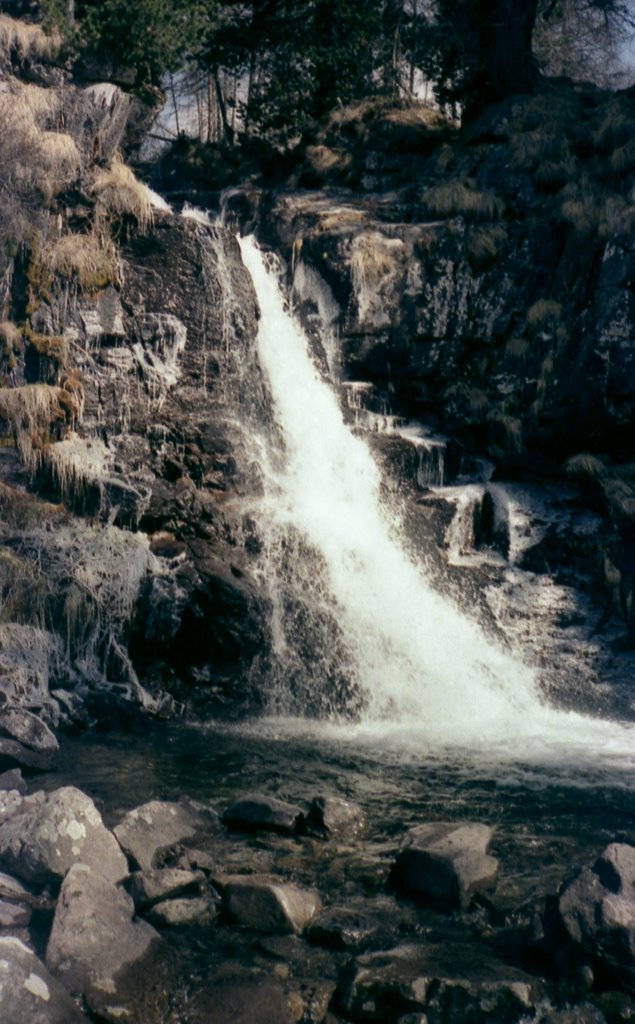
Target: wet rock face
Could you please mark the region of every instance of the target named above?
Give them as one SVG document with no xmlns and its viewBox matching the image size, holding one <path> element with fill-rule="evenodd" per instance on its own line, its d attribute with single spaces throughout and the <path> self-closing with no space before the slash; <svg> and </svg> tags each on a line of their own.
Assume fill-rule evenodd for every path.
<svg viewBox="0 0 635 1024">
<path fill-rule="evenodd" d="M 67 283 L 42 300 L 32 317 L 39 329 L 50 333 L 54 324 L 72 353 L 71 387 L 79 388 L 81 413 L 71 434 L 45 451 L 36 482 L 44 493 L 65 501 L 77 514 L 108 520 L 117 527 L 149 535 L 156 567 L 139 579 L 138 612 L 125 636 L 140 672 L 164 676 L 174 672 L 196 684 L 232 681 L 251 661 L 263 640 L 262 596 L 250 573 L 251 558 L 244 543 L 242 497 L 254 489 L 245 469 L 244 441 L 234 421 L 248 373 L 256 331 L 256 301 L 235 240 L 229 232 L 161 212 L 145 234 L 131 238 L 122 252 L 121 285 L 83 293 Z M 47 378 L 50 369 L 46 359 L 32 369 L 34 380 Z"/>
</svg>

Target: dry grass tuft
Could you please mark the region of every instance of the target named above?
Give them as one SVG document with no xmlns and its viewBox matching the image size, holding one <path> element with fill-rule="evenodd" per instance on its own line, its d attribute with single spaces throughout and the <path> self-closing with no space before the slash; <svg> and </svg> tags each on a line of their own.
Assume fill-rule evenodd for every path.
<svg viewBox="0 0 635 1024">
<path fill-rule="evenodd" d="M 119 157 L 114 157 L 110 168 L 98 174 L 91 189 L 96 198 L 96 213 L 98 218 L 117 219 L 132 217 L 141 231 L 145 231 L 151 225 L 153 218 L 153 208 L 150 193 L 147 187 L 135 177 L 133 173 Z"/>
<path fill-rule="evenodd" d="M 626 144 L 632 137 L 635 126 L 635 119 L 627 113 L 622 103 L 616 98 L 606 109 L 604 118 L 594 137 L 595 146 L 600 152 L 608 153 Z"/>
<path fill-rule="evenodd" d="M 35 188 L 49 196 L 69 184 L 77 175 L 81 166 L 81 157 L 74 140 L 66 133 L 49 130 L 56 118 L 59 108 L 59 102 L 52 91 L 10 82 L 7 88 L 0 93 L 0 135 L 2 139 L 2 149 L 0 153 L 0 170 L 4 178 L 21 193 Z"/>
<path fill-rule="evenodd" d="M 319 224 L 320 230 L 327 232 L 335 230 L 349 228 L 355 225 L 360 225 L 368 219 L 368 215 L 365 211 L 351 208 L 342 207 L 330 212 L 325 216 L 321 218 Z"/>
<path fill-rule="evenodd" d="M 603 239 L 624 236 L 630 232 L 635 222 L 635 206 L 627 201 L 623 196 L 616 194 L 608 194 L 594 186 L 586 179 L 579 185 L 573 185 L 563 190 L 563 202 L 559 211 L 563 220 L 570 225 L 581 238 L 596 234 Z"/>
<path fill-rule="evenodd" d="M 16 56 L 19 61 L 27 59 L 33 60 L 46 61 L 54 59 L 60 53 L 62 42 L 61 37 L 57 31 L 48 36 L 40 26 L 17 20 L 0 13 L 0 52 L 7 61 Z"/>
<path fill-rule="evenodd" d="M 71 233 L 58 240 L 46 244 L 36 252 L 33 277 L 49 287 L 56 276 L 76 280 L 80 288 L 86 292 L 95 292 L 111 284 L 120 284 L 120 275 L 116 248 L 110 240 L 102 239 L 93 234 L 87 235 Z"/>
<path fill-rule="evenodd" d="M 589 453 L 581 453 L 570 458 L 565 465 L 565 469 L 568 476 L 574 479 L 590 479 L 597 480 L 603 478 L 607 473 L 607 465 L 598 457 Z"/>
<path fill-rule="evenodd" d="M 396 253 L 402 249 L 403 245 L 400 240 L 387 238 L 379 232 L 371 231 L 358 235 L 353 242 L 351 263 L 354 279 L 359 289 L 375 289 L 385 280 L 393 275 L 397 269 Z"/>
<path fill-rule="evenodd" d="M 8 355 L 18 347 L 21 339 L 21 333 L 18 327 L 10 321 L 2 321 L 0 324 L 0 346 L 4 355 Z"/>
<path fill-rule="evenodd" d="M 559 302 L 549 299 L 539 299 L 529 308 L 526 318 L 528 326 L 536 330 L 557 326 L 561 320 L 563 311 L 562 306 Z"/>
<path fill-rule="evenodd" d="M 480 418 L 484 416 L 489 409 L 490 404 L 487 394 L 483 391 L 477 388 L 470 390 L 467 401 L 470 416 Z"/>
<path fill-rule="evenodd" d="M 610 166 L 612 171 L 619 176 L 632 172 L 635 168 L 635 140 L 631 139 L 625 144 L 614 151 L 610 158 Z"/>
<path fill-rule="evenodd" d="M 505 355 L 509 360 L 520 363 L 525 361 L 530 351 L 530 344 L 528 340 L 524 338 L 515 338 L 509 339 L 505 346 Z"/>
<path fill-rule="evenodd" d="M 423 202 L 429 214 L 443 217 L 462 216 L 469 220 L 492 220 L 500 218 L 504 212 L 504 202 L 492 193 L 478 190 L 468 186 L 464 181 L 453 181 L 444 184 L 432 187 L 426 190 L 423 196 Z"/>
<path fill-rule="evenodd" d="M 499 255 L 502 247 L 507 239 L 507 230 L 501 226 L 493 226 L 476 229 L 471 229 L 468 234 L 466 247 L 468 260 L 473 269 L 477 271 L 487 269 L 496 259 Z"/>
<path fill-rule="evenodd" d="M 65 419 L 59 403 L 59 389 L 42 384 L 11 388 L 0 388 L 0 419 L 4 420 L 12 434 L 15 445 L 24 464 L 33 472 L 37 468 L 40 450 L 48 442 L 53 425 Z"/>
<path fill-rule="evenodd" d="M 340 174 L 346 172 L 352 164 L 352 155 L 344 149 L 332 148 L 323 145 L 307 146 L 305 153 L 306 160 L 312 170 L 318 175 L 326 175 L 334 173 Z"/>
</svg>

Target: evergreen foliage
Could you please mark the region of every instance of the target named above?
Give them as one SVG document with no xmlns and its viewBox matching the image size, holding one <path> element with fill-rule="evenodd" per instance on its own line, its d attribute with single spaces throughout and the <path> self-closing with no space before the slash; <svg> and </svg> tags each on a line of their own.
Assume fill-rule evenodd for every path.
<svg viewBox="0 0 635 1024">
<path fill-rule="evenodd" d="M 212 0 L 42 0 L 50 23 L 63 30 L 69 43 L 87 56 L 120 71 L 134 69 L 136 87 L 160 83 L 165 73 L 192 67 L 207 76 L 208 102 L 216 104 L 224 142 L 234 142 L 237 121 L 243 131 L 275 143 L 299 137 L 317 119 L 336 107 L 372 94 L 412 95 L 421 79 L 431 81 L 441 103 L 460 104 L 467 116 L 491 102 L 516 93 L 531 91 L 540 71 L 531 46 L 535 36 L 543 66 L 575 70 L 575 39 L 602 38 L 603 54 L 615 53 L 616 32 L 635 28 L 634 0 L 365 0 L 255 0 L 225 4 Z M 556 39 L 560 53 L 565 35 L 568 41 L 568 62 L 558 65 L 550 39 Z"/>
</svg>

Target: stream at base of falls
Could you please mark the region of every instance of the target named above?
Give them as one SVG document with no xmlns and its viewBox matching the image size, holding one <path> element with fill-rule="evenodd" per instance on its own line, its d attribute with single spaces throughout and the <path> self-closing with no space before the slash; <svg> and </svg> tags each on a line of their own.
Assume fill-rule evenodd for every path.
<svg viewBox="0 0 635 1024">
<path fill-rule="evenodd" d="M 467 753 L 408 753 L 319 736 L 319 729 L 303 737 L 260 722 L 246 728 L 221 723 L 198 727 L 173 722 L 130 733 L 92 733 L 64 740 L 59 768 L 41 780 L 47 789 L 76 782 L 102 806 L 109 825 L 131 808 L 149 799 L 176 799 L 185 794 L 221 810 L 246 793 L 262 792 L 305 807 L 318 795 L 339 796 L 359 803 L 369 818 L 368 839 L 359 852 L 364 862 L 380 844 L 379 864 L 385 861 L 384 843 L 398 843 L 402 833 L 421 821 L 466 818 L 488 822 L 496 828 L 495 848 L 504 863 L 499 891 L 508 893 L 510 904 L 554 887 L 571 867 L 585 862 L 609 842 L 635 840 L 635 778 L 632 773 L 595 768 L 581 761 L 560 767 L 517 763 L 511 766 L 477 764 Z"/>
</svg>

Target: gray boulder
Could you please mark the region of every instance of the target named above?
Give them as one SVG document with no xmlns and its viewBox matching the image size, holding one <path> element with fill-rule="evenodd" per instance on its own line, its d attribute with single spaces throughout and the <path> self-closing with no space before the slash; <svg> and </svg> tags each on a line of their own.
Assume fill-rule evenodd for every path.
<svg viewBox="0 0 635 1024">
<path fill-rule="evenodd" d="M 16 879 L 0 872 L 0 927 L 8 930 L 27 927 L 31 919 L 33 906 L 41 905 L 41 901 L 28 890 Z"/>
<path fill-rule="evenodd" d="M 283 834 L 293 834 L 297 831 L 304 817 L 300 808 L 296 806 L 263 794 L 253 794 L 240 799 L 231 805 L 222 816 L 225 824 L 232 828 L 248 831 L 271 831 Z"/>
<path fill-rule="evenodd" d="M 23 798 L 19 791 L 10 789 L 8 790 L 0 790 L 0 824 L 13 816 L 19 809 L 23 802 Z"/>
<path fill-rule="evenodd" d="M 102 1019 L 116 1021 L 135 1017 L 134 1007 L 143 1001 L 144 975 L 148 970 L 155 944 L 159 939 L 158 933 L 145 921 L 133 920 L 134 906 L 131 898 L 119 887 L 85 864 L 76 864 L 69 871 L 61 887 L 46 953 L 46 964 L 73 995 L 84 998 L 92 1011 Z"/>
<path fill-rule="evenodd" d="M 188 1023 L 193 1024 L 291 1024 L 293 1019 L 281 983 L 274 978 L 237 968 L 234 976 L 229 971 L 212 980 L 208 987 L 196 994 L 188 1006 Z"/>
<path fill-rule="evenodd" d="M 335 834 L 350 840 L 366 828 L 366 819 L 363 811 L 357 804 L 339 797 L 321 796 L 313 799 L 311 806 L 305 820 L 304 829 L 307 834 L 321 838 L 329 838 Z"/>
<path fill-rule="evenodd" d="M 178 802 L 151 801 L 127 813 L 120 823 L 114 828 L 114 833 L 122 848 L 135 866 L 144 871 L 148 871 L 156 867 L 160 852 L 174 845 L 199 835 L 213 834 L 219 830 L 218 816 L 209 808 L 193 801 L 184 799 Z"/>
<path fill-rule="evenodd" d="M 561 888 L 558 899 L 558 913 L 561 924 L 572 941 L 614 973 L 622 984 L 635 992 L 635 846 L 615 843 L 607 847 L 592 867 L 583 869 L 576 877 Z"/>
<path fill-rule="evenodd" d="M 0 938 L 0 1020 L 5 1024 L 83 1024 L 87 1024 L 88 1019 L 79 1010 L 61 984 L 53 977 L 45 966 L 25 944 L 15 937 Z"/>
<path fill-rule="evenodd" d="M 42 883 L 63 879 L 70 867 L 78 862 L 94 867 L 112 882 L 122 879 L 128 872 L 127 862 L 112 833 L 104 826 L 101 816 L 91 799 L 75 787 L 63 787 L 37 799 L 27 798 L 15 814 L 0 825 L 0 864 L 23 880 Z"/>
<path fill-rule="evenodd" d="M 313 944 L 332 949 L 357 952 L 389 946 L 395 941 L 398 930 L 398 919 L 396 914 L 385 911 L 380 902 L 376 900 L 362 904 L 331 907 L 322 912 L 312 921 L 307 930 L 306 937 Z"/>
<path fill-rule="evenodd" d="M 442 1021 L 447 1024 L 512 1024 L 531 1015 L 532 1008 L 540 993 L 533 979 L 493 958 L 476 947 L 445 943 L 440 945 L 402 946 L 383 953 L 366 954 L 345 968 L 338 986 L 337 1000 L 346 1017 L 360 1024 L 397 1020 L 407 1014 L 426 1014 L 431 1021 Z"/>
<path fill-rule="evenodd" d="M 166 927 L 201 926 L 210 924 L 217 917 L 218 908 L 215 902 L 209 897 L 202 896 L 195 898 L 178 898 L 165 900 L 153 906 L 147 914 L 149 920 L 159 927 Z"/>
<path fill-rule="evenodd" d="M 193 871 L 174 868 L 165 868 L 134 872 L 127 878 L 126 887 L 134 902 L 136 907 L 143 909 L 154 905 L 168 899 L 174 899 L 188 894 L 199 893 L 206 888 L 206 877 L 202 871 Z"/>
<path fill-rule="evenodd" d="M 33 713 L 18 707 L 5 707 L 0 713 L 0 754 L 13 759 L 23 766 L 41 769 L 50 768 L 59 750 L 59 745 L 57 739 L 45 723 Z"/>
<path fill-rule="evenodd" d="M 396 859 L 393 877 L 399 888 L 426 905 L 442 910 L 466 909 L 475 892 L 490 889 L 495 886 L 498 873 L 498 861 L 488 854 L 493 832 L 488 825 L 473 823 L 431 823 L 414 827 L 406 835 Z"/>
<path fill-rule="evenodd" d="M 27 785 L 22 776 L 21 769 L 15 768 L 6 771 L 0 774 L 0 792 L 17 791 L 20 796 L 26 795 L 27 791 Z"/>
<path fill-rule="evenodd" d="M 315 890 L 302 889 L 265 876 L 233 876 L 224 880 L 224 898 L 227 911 L 234 920 L 245 926 L 265 932 L 282 934 L 293 933 L 300 933 L 322 909 L 321 899 Z"/>
</svg>

